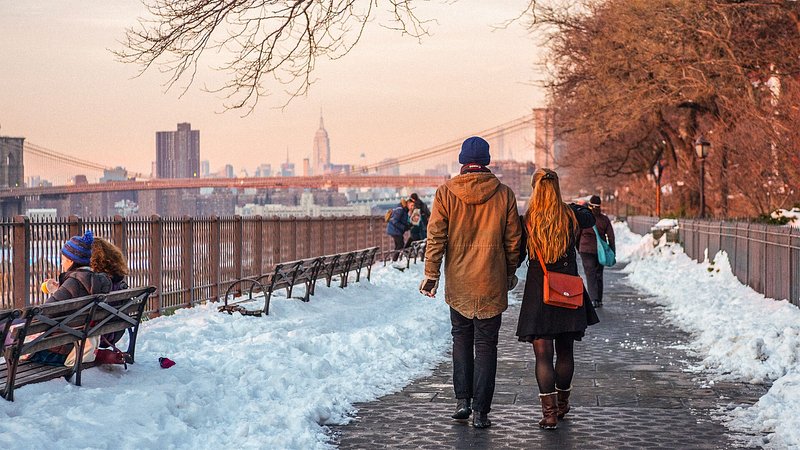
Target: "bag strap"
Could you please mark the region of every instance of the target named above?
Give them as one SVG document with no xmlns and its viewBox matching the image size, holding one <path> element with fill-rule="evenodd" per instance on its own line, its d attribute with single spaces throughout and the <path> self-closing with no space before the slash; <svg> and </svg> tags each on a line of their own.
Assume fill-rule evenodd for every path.
<svg viewBox="0 0 800 450">
<path fill-rule="evenodd" d="M 545 264 L 538 249 L 534 246 L 534 253 L 535 253 L 542 268 L 545 277 L 549 276 L 548 275 L 548 272 Z"/>
<path fill-rule="evenodd" d="M 598 229 L 596 225 L 595 225 L 592 227 L 598 239 L 599 239 L 605 242 L 606 240 L 600 234 Z"/>
</svg>

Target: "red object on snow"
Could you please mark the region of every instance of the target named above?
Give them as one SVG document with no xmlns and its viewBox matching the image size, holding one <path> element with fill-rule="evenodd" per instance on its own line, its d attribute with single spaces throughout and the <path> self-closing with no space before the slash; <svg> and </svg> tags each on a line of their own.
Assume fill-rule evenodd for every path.
<svg viewBox="0 0 800 450">
<path fill-rule="evenodd" d="M 163 368 L 169 368 L 175 365 L 176 363 L 170 359 L 165 357 L 161 357 L 159 358 L 160 366 Z"/>
</svg>

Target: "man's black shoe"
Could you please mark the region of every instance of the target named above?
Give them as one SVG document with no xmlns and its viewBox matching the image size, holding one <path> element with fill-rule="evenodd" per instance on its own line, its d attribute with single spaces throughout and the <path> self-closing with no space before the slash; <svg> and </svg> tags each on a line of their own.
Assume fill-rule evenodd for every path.
<svg viewBox="0 0 800 450">
<path fill-rule="evenodd" d="M 453 419 L 458 420 L 467 420 L 472 412 L 470 399 L 458 399 L 456 410 L 452 417 Z"/>
<path fill-rule="evenodd" d="M 473 418 L 473 428 L 487 428 L 491 426 L 491 422 L 488 417 L 488 413 L 476 412 Z"/>
</svg>

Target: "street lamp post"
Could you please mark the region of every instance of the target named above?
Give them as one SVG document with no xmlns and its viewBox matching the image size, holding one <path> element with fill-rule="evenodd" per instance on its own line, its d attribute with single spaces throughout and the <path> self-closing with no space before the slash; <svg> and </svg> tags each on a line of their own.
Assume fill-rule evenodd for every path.
<svg viewBox="0 0 800 450">
<path fill-rule="evenodd" d="M 704 183 L 705 174 L 704 166 L 706 157 L 708 156 L 711 145 L 702 135 L 694 143 L 696 155 L 700 161 L 700 211 L 699 218 L 705 218 L 705 206 Z"/>
<path fill-rule="evenodd" d="M 662 164 L 661 160 L 658 160 L 652 169 L 653 174 L 655 179 L 656 187 L 656 217 L 660 218 L 661 214 L 661 178 L 663 174 L 663 170 L 665 166 Z"/>
</svg>

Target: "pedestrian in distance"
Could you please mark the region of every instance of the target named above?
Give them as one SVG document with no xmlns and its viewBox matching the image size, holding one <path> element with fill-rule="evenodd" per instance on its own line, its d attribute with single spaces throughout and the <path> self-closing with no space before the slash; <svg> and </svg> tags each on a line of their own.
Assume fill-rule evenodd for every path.
<svg viewBox="0 0 800 450">
<path fill-rule="evenodd" d="M 404 247 L 410 247 L 413 242 L 414 242 L 426 239 L 427 221 L 423 215 L 421 209 L 413 198 L 409 198 L 407 202 L 409 213 L 409 222 L 410 224 L 409 237 Z"/>
<path fill-rule="evenodd" d="M 515 271 L 518 263 L 521 232 L 515 196 L 512 190 L 501 182 L 487 167 L 490 162 L 489 144 L 481 137 L 470 137 L 463 142 L 459 158 L 462 167 L 459 175 L 449 180 L 437 189 L 427 230 L 425 277 L 420 286 L 420 293 L 430 297 L 435 297 L 441 274 L 440 269 L 444 259 L 445 301 L 450 307 L 454 388 L 457 404 L 453 419 L 464 421 L 475 411 L 472 423 L 475 428 L 485 428 L 491 426 L 489 418 L 495 385 L 497 362 L 497 345 L 502 313 L 508 306 L 508 292 L 516 283 Z"/>
<path fill-rule="evenodd" d="M 426 224 L 429 222 L 430 216 L 430 210 L 427 204 L 419 197 L 417 193 L 412 193 L 409 198 L 415 202 L 415 207 L 419 209 L 424 220 Z"/>
<path fill-rule="evenodd" d="M 583 294 L 582 304 L 575 309 L 545 304 L 544 264 L 548 273 L 561 273 L 577 277 L 576 242 L 581 229 L 591 229 L 595 222 L 594 217 L 587 208 L 573 204 L 567 205 L 562 201 L 557 173 L 549 169 L 537 169 L 532 178 L 532 192 L 528 209 L 525 215 L 526 244 L 523 248 L 529 258 L 526 281 L 516 335 L 520 341 L 532 343 L 535 356 L 535 372 L 543 414 L 538 426 L 547 429 L 555 429 L 559 420 L 570 410 L 569 399 L 574 371 L 573 341 L 581 340 L 587 326 L 600 322 L 581 282 L 577 279 Z M 554 353 L 558 356 L 554 366 Z"/>
<path fill-rule="evenodd" d="M 584 270 L 587 286 L 588 293 L 595 307 L 603 307 L 603 273 L 604 267 L 600 262 L 598 258 L 597 236 L 606 241 L 613 252 L 616 252 L 614 231 L 610 219 L 601 210 L 601 197 L 594 195 L 590 198 L 589 207 L 595 219 L 597 232 L 592 228 L 584 229 L 581 231 L 578 248 Z"/>
<path fill-rule="evenodd" d="M 407 199 L 401 199 L 400 204 L 392 210 L 388 220 L 386 232 L 394 241 L 394 251 L 392 257 L 392 261 L 396 263 L 402 252 L 405 245 L 404 233 L 410 228 L 410 224 L 408 214 Z"/>
</svg>

